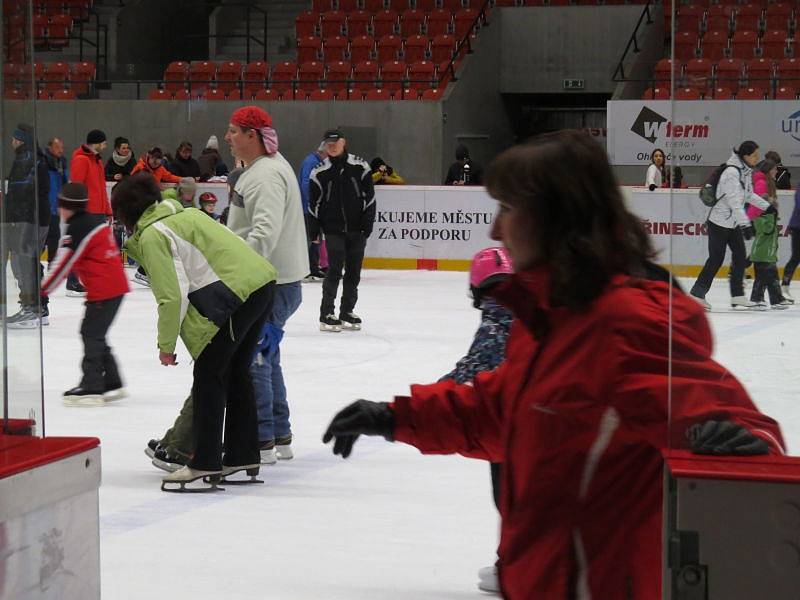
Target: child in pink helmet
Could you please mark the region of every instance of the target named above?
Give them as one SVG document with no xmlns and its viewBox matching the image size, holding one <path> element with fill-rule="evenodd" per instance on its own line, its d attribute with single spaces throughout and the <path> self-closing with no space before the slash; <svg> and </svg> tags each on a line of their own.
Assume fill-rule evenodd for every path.
<svg viewBox="0 0 800 600">
<path fill-rule="evenodd" d="M 499 247 L 482 249 L 472 258 L 469 280 L 473 306 L 481 310 L 481 321 L 467 354 L 458 361 L 454 369 L 439 380 L 453 380 L 458 383 L 471 382 L 479 372 L 494 370 L 505 358 L 506 343 L 513 318 L 511 311 L 498 304 L 490 295 L 493 288 L 510 277 L 513 271 L 511 260 L 505 248 Z M 479 588 L 484 591 L 499 592 L 495 565 L 479 570 Z M 499 497 L 500 463 L 491 463 L 492 486 L 495 503 L 499 511 Z"/>
</svg>

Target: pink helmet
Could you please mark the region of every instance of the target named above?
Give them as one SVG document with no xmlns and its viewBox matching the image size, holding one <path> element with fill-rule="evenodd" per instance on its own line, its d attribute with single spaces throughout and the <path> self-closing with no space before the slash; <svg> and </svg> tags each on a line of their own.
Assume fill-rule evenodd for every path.
<svg viewBox="0 0 800 600">
<path fill-rule="evenodd" d="M 491 285 L 499 280 L 507 277 L 513 273 L 513 268 L 511 260 L 506 249 L 501 247 L 492 247 L 481 250 L 473 257 L 470 268 L 470 286 L 474 288 L 482 288 Z"/>
</svg>

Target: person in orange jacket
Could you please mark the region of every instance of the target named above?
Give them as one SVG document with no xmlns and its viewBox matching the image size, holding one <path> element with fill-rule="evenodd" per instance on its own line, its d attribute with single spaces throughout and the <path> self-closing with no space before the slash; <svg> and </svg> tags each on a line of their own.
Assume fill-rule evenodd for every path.
<svg viewBox="0 0 800 600">
<path fill-rule="evenodd" d="M 144 157 L 140 158 L 136 165 L 131 172 L 132 175 L 141 171 L 147 172 L 154 176 L 154 177 L 159 184 L 166 183 L 180 183 L 181 177 L 175 175 L 166 169 L 162 163 L 164 156 L 163 151 L 158 147 L 154 147 L 148 151 Z"/>
</svg>

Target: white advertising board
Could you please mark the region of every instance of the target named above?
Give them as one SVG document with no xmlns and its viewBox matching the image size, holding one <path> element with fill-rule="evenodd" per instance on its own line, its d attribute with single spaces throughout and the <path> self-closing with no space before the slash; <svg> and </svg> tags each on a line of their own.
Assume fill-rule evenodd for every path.
<svg viewBox="0 0 800 600">
<path fill-rule="evenodd" d="M 659 148 L 665 151 L 668 161 L 678 166 L 716 166 L 728 159 L 732 149 L 745 140 L 754 140 L 759 144 L 762 154 L 770 149 L 780 153 L 784 166 L 800 166 L 800 101 L 652 101 L 632 100 L 628 101 L 608 101 L 607 108 L 608 152 L 613 165 L 648 165 L 653 150 Z"/>
</svg>

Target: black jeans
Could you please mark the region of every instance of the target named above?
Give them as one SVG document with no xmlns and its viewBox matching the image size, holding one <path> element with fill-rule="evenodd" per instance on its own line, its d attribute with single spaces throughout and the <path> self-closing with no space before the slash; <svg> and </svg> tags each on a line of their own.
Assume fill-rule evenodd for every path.
<svg viewBox="0 0 800 600">
<path fill-rule="evenodd" d="M 366 238 L 362 232 L 351 232 L 342 234 L 325 234 L 329 266 L 322 286 L 323 290 L 320 313 L 321 319 L 330 314 L 335 314 L 335 302 L 342 273 L 344 267 L 343 288 L 340 309 L 340 314 L 352 313 L 358 298 L 358 288 L 366 243 Z"/>
<path fill-rule="evenodd" d="M 320 245 L 321 241 L 319 235 L 315 238 L 310 237 L 312 229 L 309 222 L 312 217 L 306 213 L 305 218 L 306 230 L 307 236 L 310 271 L 312 275 L 319 273 L 320 251 Z"/>
<path fill-rule="evenodd" d="M 48 264 L 52 263 L 56 256 L 59 246 L 60 236 L 61 238 L 59 215 L 51 215 L 51 218 L 46 240 L 46 245 L 48 257 Z"/>
<path fill-rule="evenodd" d="M 730 248 L 732 254 L 729 281 L 731 297 L 744 296 L 743 280 L 746 261 L 746 251 L 743 237 L 741 231 L 738 227 L 731 228 L 725 228 L 708 221 L 708 240 L 709 256 L 706 262 L 690 292 L 695 297 L 704 298 L 711 286 L 714 278 L 722 265 L 725 257 L 726 247 Z"/>
<path fill-rule="evenodd" d="M 763 302 L 765 289 L 768 292 L 771 305 L 776 305 L 784 300 L 780 287 L 777 267 L 775 263 L 754 262 L 755 277 L 751 294 L 751 301 L 756 302 Z"/>
<path fill-rule="evenodd" d="M 791 242 L 791 256 L 784 269 L 782 284 L 788 286 L 792 279 L 795 271 L 800 261 L 800 230 L 792 228 L 790 228 Z"/>
<path fill-rule="evenodd" d="M 252 293 L 221 328 L 206 348 L 201 352 L 194 365 L 192 434 L 193 456 L 189 464 L 191 468 L 210 471 L 219 471 L 222 465 L 235 466 L 260 463 L 260 456 L 258 442 L 257 415 L 254 390 L 250 370 L 256 346 L 261 337 L 263 328 L 272 307 L 275 283 L 269 283 Z M 223 443 L 223 420 L 225 457 L 222 459 Z"/>
<path fill-rule="evenodd" d="M 106 342 L 106 335 L 117 313 L 122 301 L 123 295 L 109 300 L 85 302 L 86 309 L 80 330 L 84 346 L 84 357 L 82 363 L 83 376 L 80 386 L 88 391 L 101 393 L 107 390 L 121 387 L 122 383 L 116 362 L 110 348 Z"/>
</svg>

